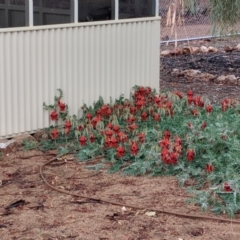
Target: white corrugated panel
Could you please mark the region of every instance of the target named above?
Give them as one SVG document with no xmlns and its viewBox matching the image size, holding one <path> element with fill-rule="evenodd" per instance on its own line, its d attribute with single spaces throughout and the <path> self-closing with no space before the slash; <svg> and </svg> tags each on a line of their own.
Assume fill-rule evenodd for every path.
<svg viewBox="0 0 240 240">
<path fill-rule="evenodd" d="M 85 103 L 90 105 L 101 96 L 109 103 L 110 97 L 117 98 L 122 94 L 128 98 L 133 85 L 150 86 L 159 90 L 159 49 L 160 29 L 159 18 L 144 18 L 139 19 L 97 22 L 93 23 L 71 24 L 26 28 L 4 29 L 0 30 L 0 138 L 5 138 L 27 132 L 32 132 L 49 126 L 50 122 L 48 112 L 43 110 L 43 101 L 51 105 L 54 101 L 54 96 L 58 93 L 56 89 L 61 88 L 64 94 L 64 100 L 69 106 L 70 114 L 80 115 L 81 106 Z"/>
</svg>

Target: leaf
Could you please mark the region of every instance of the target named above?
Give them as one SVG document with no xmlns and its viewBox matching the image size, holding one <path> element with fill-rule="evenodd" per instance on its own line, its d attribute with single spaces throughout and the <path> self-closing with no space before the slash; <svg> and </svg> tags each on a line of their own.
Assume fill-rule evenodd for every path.
<svg viewBox="0 0 240 240">
<path fill-rule="evenodd" d="M 101 169 L 104 169 L 105 168 L 105 164 L 100 163 L 98 164 L 85 166 L 85 169 L 88 169 L 97 171 Z"/>
<path fill-rule="evenodd" d="M 222 127 L 223 125 L 221 123 L 217 122 L 214 124 L 218 127 Z"/>
<path fill-rule="evenodd" d="M 46 105 L 45 101 L 43 104 L 44 111 L 45 110 L 54 110 L 55 108 L 55 106 L 53 105 Z"/>
<path fill-rule="evenodd" d="M 154 211 L 148 211 L 144 213 L 146 214 L 145 215 L 149 216 L 150 217 L 155 217 L 156 216 L 156 212 Z"/>
</svg>

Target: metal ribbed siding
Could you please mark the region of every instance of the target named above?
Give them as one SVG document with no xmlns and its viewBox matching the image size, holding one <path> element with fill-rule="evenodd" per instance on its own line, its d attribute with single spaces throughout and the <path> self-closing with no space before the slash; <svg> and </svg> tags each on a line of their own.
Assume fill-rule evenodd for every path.
<svg viewBox="0 0 240 240">
<path fill-rule="evenodd" d="M 0 138 L 6 138 L 26 132 L 32 132 L 50 125 L 48 112 L 43 110 L 43 103 L 52 104 L 57 93 L 56 89 L 61 88 L 64 94 L 64 100 L 69 106 L 70 114 L 80 115 L 80 107 L 85 103 L 89 106 L 101 96 L 109 103 L 110 97 L 117 98 L 123 93 L 125 97 L 129 97 L 130 90 L 135 85 L 150 86 L 159 90 L 159 49 L 160 29 L 159 18 L 140 19 L 100 22 L 80 24 L 71 24 L 26 28 L 0 29 Z"/>
</svg>

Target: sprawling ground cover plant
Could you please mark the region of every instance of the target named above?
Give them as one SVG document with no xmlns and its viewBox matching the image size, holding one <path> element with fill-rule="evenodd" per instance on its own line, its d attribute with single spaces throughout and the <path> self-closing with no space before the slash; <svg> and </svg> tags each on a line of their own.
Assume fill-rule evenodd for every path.
<svg viewBox="0 0 240 240">
<path fill-rule="evenodd" d="M 62 101 L 63 95 L 60 89 L 59 96 L 55 96 L 55 101 L 53 105 L 44 104 L 44 108 L 50 111 L 50 118 L 53 124 L 49 129 L 49 138 L 41 142 L 41 149 L 46 150 L 58 148 L 61 154 L 70 152 L 75 154 L 80 161 L 85 161 L 103 155 L 103 159 L 95 168 L 103 167 L 105 162 L 112 163 L 109 172 L 120 171 L 124 174 L 140 175 L 149 174 L 153 176 L 160 175 L 175 175 L 182 186 L 187 186 L 193 197 L 189 200 L 201 206 L 203 210 L 209 209 L 216 213 L 228 213 L 231 217 L 240 210 L 240 106 L 239 102 L 227 98 L 223 100 L 221 105 L 211 105 L 209 100 L 190 91 L 185 95 L 180 92 L 166 92 L 158 94 L 149 87 L 134 86 L 131 99 L 126 99 L 122 96 L 114 102 L 106 104 L 101 97 L 91 106 L 82 106 L 83 116 L 79 119 L 75 116 L 68 116 L 68 106 Z"/>
</svg>

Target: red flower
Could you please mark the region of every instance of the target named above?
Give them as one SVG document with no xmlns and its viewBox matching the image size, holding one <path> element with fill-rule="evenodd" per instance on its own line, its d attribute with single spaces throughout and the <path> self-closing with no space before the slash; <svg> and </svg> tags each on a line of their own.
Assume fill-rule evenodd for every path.
<svg viewBox="0 0 240 240">
<path fill-rule="evenodd" d="M 176 91 L 172 92 L 179 97 L 181 99 L 183 96 L 182 92 Z"/>
<path fill-rule="evenodd" d="M 164 134 L 164 138 L 166 139 L 170 139 L 171 135 L 170 131 L 165 131 Z"/>
<path fill-rule="evenodd" d="M 137 125 L 135 123 L 131 125 L 130 124 L 129 128 L 132 132 L 133 131 L 137 129 Z"/>
<path fill-rule="evenodd" d="M 96 116 L 98 117 L 94 117 L 91 122 L 92 126 L 95 128 L 96 128 L 97 123 L 102 120 L 101 116 Z"/>
<path fill-rule="evenodd" d="M 96 138 L 95 135 L 91 134 L 89 138 L 89 139 L 91 143 L 95 142 Z"/>
<path fill-rule="evenodd" d="M 158 105 L 159 104 L 161 100 L 160 97 L 156 97 L 155 95 L 154 100 L 154 102 Z"/>
<path fill-rule="evenodd" d="M 102 114 L 102 109 L 98 109 L 96 112 L 97 116 L 101 116 Z"/>
<path fill-rule="evenodd" d="M 118 141 L 116 137 L 111 137 L 111 147 L 112 147 L 116 148 L 118 144 Z"/>
<path fill-rule="evenodd" d="M 125 150 L 123 146 L 118 146 L 117 151 L 117 156 L 121 158 L 122 157 L 124 156 L 125 152 Z"/>
<path fill-rule="evenodd" d="M 178 137 L 175 137 L 173 151 L 174 149 L 175 153 L 179 155 L 179 157 L 182 152 L 182 139 Z"/>
<path fill-rule="evenodd" d="M 141 109 L 145 104 L 145 101 L 141 99 L 141 100 L 136 101 L 135 106 L 136 104 L 137 109 Z"/>
<path fill-rule="evenodd" d="M 65 135 L 68 135 L 70 131 L 70 128 L 65 128 Z"/>
<path fill-rule="evenodd" d="M 88 113 L 85 115 L 88 120 L 91 121 L 93 116 L 92 115 L 91 113 Z"/>
<path fill-rule="evenodd" d="M 119 132 L 118 135 L 120 141 L 122 142 L 126 142 L 128 137 L 127 136 L 124 132 Z"/>
<path fill-rule="evenodd" d="M 133 124 L 136 120 L 136 117 L 132 116 L 130 116 L 127 120 L 127 121 L 129 124 Z"/>
<path fill-rule="evenodd" d="M 77 131 L 81 131 L 85 129 L 84 128 L 82 125 L 78 125 L 77 129 L 79 130 Z"/>
<path fill-rule="evenodd" d="M 113 131 L 109 129 L 110 130 L 107 130 L 106 129 L 105 134 L 107 137 L 111 137 L 113 135 Z"/>
<path fill-rule="evenodd" d="M 118 133 L 120 131 L 120 127 L 118 125 L 114 125 L 113 127 L 113 131 L 116 133 Z"/>
<path fill-rule="evenodd" d="M 150 87 L 146 87 L 145 92 L 147 93 L 145 94 L 150 94 L 152 90 Z"/>
<path fill-rule="evenodd" d="M 156 113 L 153 113 L 153 117 L 152 115 L 154 121 L 158 122 L 160 119 L 160 114 Z"/>
<path fill-rule="evenodd" d="M 205 169 L 207 173 L 212 173 L 210 172 L 214 171 L 215 168 L 214 167 L 212 164 L 206 164 L 206 165 Z"/>
<path fill-rule="evenodd" d="M 196 96 L 194 100 L 193 98 L 193 101 L 196 106 L 203 107 L 204 106 L 204 102 L 201 98 L 201 96 Z"/>
<path fill-rule="evenodd" d="M 170 146 L 169 139 L 166 138 L 161 141 L 160 142 L 160 147 L 164 149 L 169 149 L 169 144 Z"/>
<path fill-rule="evenodd" d="M 197 117 L 198 115 L 198 109 L 193 109 L 192 112 L 193 116 Z"/>
<path fill-rule="evenodd" d="M 51 134 L 52 139 L 57 139 L 58 137 L 58 130 L 56 129 L 52 129 Z"/>
<path fill-rule="evenodd" d="M 130 107 L 131 103 L 130 105 L 130 102 L 126 101 L 124 104 L 125 107 Z"/>
<path fill-rule="evenodd" d="M 177 144 L 181 145 L 182 143 L 182 139 L 181 138 L 176 136 L 174 140 L 174 143 Z"/>
<path fill-rule="evenodd" d="M 139 150 L 138 146 L 136 142 L 132 142 L 130 149 L 131 150 L 131 154 L 133 155 L 137 155 Z"/>
<path fill-rule="evenodd" d="M 203 130 L 207 127 L 207 123 L 205 122 L 203 122 L 201 126 L 202 130 Z"/>
<path fill-rule="evenodd" d="M 110 116 L 112 113 L 112 109 L 108 108 L 105 113 L 106 116 Z"/>
<path fill-rule="evenodd" d="M 66 107 L 66 104 L 64 103 L 59 100 L 58 103 L 58 105 L 60 109 L 60 111 L 65 111 Z"/>
<path fill-rule="evenodd" d="M 229 104 L 229 100 L 228 99 L 224 99 L 224 101 L 223 99 L 221 103 L 222 107 L 222 111 L 226 111 L 227 109 Z"/>
<path fill-rule="evenodd" d="M 172 109 L 172 101 L 168 101 L 166 104 L 166 108 L 170 110 Z"/>
<path fill-rule="evenodd" d="M 148 116 L 149 115 L 145 112 L 144 111 L 141 115 L 141 119 L 142 121 L 146 121 Z"/>
<path fill-rule="evenodd" d="M 171 164 L 171 159 L 169 151 L 167 149 L 163 149 L 161 152 L 161 158 L 163 162 L 167 164 Z"/>
<path fill-rule="evenodd" d="M 145 93 L 145 88 L 143 87 L 139 87 L 138 92 L 142 95 L 146 94 Z"/>
<path fill-rule="evenodd" d="M 105 146 L 106 148 L 111 147 L 111 138 L 109 137 L 108 136 L 105 140 Z"/>
<path fill-rule="evenodd" d="M 145 140 L 145 133 L 141 133 L 137 136 L 139 137 L 139 140 L 142 144 Z"/>
<path fill-rule="evenodd" d="M 206 107 L 206 111 L 207 113 L 211 113 L 213 109 L 213 107 L 211 105 L 207 105 Z"/>
<path fill-rule="evenodd" d="M 204 101 L 200 100 L 198 103 L 199 108 L 200 107 L 204 107 Z"/>
<path fill-rule="evenodd" d="M 106 116 L 107 116 L 111 115 L 112 111 L 109 107 L 110 106 L 108 106 L 104 104 L 101 108 L 102 114 Z M 117 106 L 122 108 L 122 106 L 121 105 Z"/>
<path fill-rule="evenodd" d="M 189 95 L 188 97 L 187 95 L 188 103 L 189 104 L 190 104 L 194 102 L 193 96 Z"/>
<path fill-rule="evenodd" d="M 177 153 L 172 152 L 171 154 L 170 152 L 171 163 L 175 165 L 177 164 L 177 160 L 178 156 Z"/>
<path fill-rule="evenodd" d="M 67 129 L 71 129 L 72 124 L 71 121 L 66 121 L 65 124 L 65 128 Z"/>
<path fill-rule="evenodd" d="M 165 109 L 165 105 L 163 103 L 159 103 L 158 106 L 158 108 L 163 109 Z"/>
<path fill-rule="evenodd" d="M 194 160 L 195 156 L 195 154 L 194 150 L 190 149 L 188 149 L 187 152 L 186 156 L 188 161 L 190 161 Z"/>
<path fill-rule="evenodd" d="M 226 98 L 221 101 L 224 102 L 228 104 L 229 102 L 230 104 L 230 99 Z"/>
<path fill-rule="evenodd" d="M 58 119 L 58 115 L 56 111 L 52 111 L 54 112 L 51 112 L 50 117 L 52 121 L 56 121 L 55 120 L 57 121 Z"/>
<path fill-rule="evenodd" d="M 198 106 L 201 100 L 201 96 L 196 96 L 194 100 L 193 98 L 194 104 Z"/>
<path fill-rule="evenodd" d="M 106 112 L 108 108 L 108 106 L 104 104 L 101 108 L 103 112 Z"/>
<path fill-rule="evenodd" d="M 81 146 L 85 146 L 87 141 L 86 137 L 84 136 L 80 136 L 79 138 L 79 142 Z"/>
<path fill-rule="evenodd" d="M 193 96 L 193 92 L 194 91 L 190 90 L 187 92 L 187 96 Z"/>
<path fill-rule="evenodd" d="M 176 153 L 179 155 L 182 153 L 182 145 L 181 145 L 177 143 L 175 143 L 173 149 L 175 152 Z"/>
<path fill-rule="evenodd" d="M 230 185 L 228 184 L 230 183 L 225 182 L 224 185 L 224 191 L 227 192 L 232 192 L 232 189 Z"/>
<path fill-rule="evenodd" d="M 135 106 L 131 106 L 133 107 L 130 107 L 130 113 L 134 115 L 136 114 L 137 108 Z"/>
<path fill-rule="evenodd" d="M 113 125 L 110 121 L 106 126 L 107 128 L 112 129 L 113 127 Z"/>
</svg>

